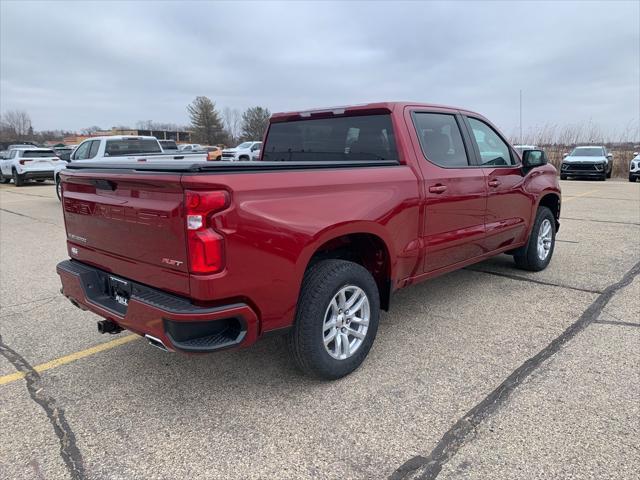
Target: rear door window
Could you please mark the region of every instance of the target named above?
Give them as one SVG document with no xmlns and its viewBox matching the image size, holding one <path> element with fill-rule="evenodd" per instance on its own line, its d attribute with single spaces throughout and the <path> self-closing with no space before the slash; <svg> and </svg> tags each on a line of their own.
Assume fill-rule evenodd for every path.
<svg viewBox="0 0 640 480">
<path fill-rule="evenodd" d="M 320 119 L 298 120 L 271 124 L 262 152 L 262 160 L 267 161 L 368 161 L 398 160 L 396 145 L 391 119 L 389 114 L 324 118 Z"/>
<path fill-rule="evenodd" d="M 426 158 L 431 162 L 437 165 L 448 168 L 465 167 L 469 166 L 469 162 L 459 125 L 456 119 L 455 115 L 449 114 L 416 112 L 414 116 L 415 127 L 418 135 L 422 150 Z"/>
</svg>

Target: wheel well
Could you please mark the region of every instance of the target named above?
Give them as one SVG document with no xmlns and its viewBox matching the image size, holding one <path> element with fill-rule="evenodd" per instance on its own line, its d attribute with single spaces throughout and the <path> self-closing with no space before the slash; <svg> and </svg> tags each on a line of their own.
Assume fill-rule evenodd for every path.
<svg viewBox="0 0 640 480">
<path fill-rule="evenodd" d="M 556 220 L 556 229 L 559 229 L 560 205 L 560 201 L 559 197 L 555 194 L 547 194 L 539 201 L 539 206 L 544 206 L 550 209 L 554 216 Z"/>
<path fill-rule="evenodd" d="M 373 276 L 377 284 L 380 296 L 381 309 L 389 310 L 391 281 L 390 276 L 390 259 L 388 250 L 383 240 L 376 235 L 364 233 L 346 235 L 332 239 L 318 248 L 310 260 L 307 269 L 319 261 L 329 259 L 342 259 L 357 263 L 367 269 Z"/>
</svg>

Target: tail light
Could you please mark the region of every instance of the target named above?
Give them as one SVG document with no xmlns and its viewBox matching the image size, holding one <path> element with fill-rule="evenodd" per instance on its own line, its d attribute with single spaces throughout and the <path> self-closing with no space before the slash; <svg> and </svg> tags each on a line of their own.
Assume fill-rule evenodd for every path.
<svg viewBox="0 0 640 480">
<path fill-rule="evenodd" d="M 213 161 L 214 159 L 214 153 L 213 151 L 209 151 L 207 155 L 207 160 L 209 161 Z"/>
<path fill-rule="evenodd" d="M 224 237 L 214 230 L 211 221 L 214 214 L 223 210 L 229 206 L 229 194 L 225 191 L 197 191 L 185 190 L 186 230 L 190 272 L 198 274 L 206 274 L 220 272 L 224 267 Z"/>
</svg>

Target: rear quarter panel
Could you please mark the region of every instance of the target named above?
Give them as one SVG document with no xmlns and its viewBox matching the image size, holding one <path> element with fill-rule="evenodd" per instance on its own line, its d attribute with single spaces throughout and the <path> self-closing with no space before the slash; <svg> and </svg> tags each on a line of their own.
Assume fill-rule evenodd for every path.
<svg viewBox="0 0 640 480">
<path fill-rule="evenodd" d="M 208 276 L 191 276 L 191 297 L 196 301 L 238 299 L 250 303 L 259 313 L 264 331 L 286 327 L 292 323 L 302 278 L 309 261 L 318 248 L 327 241 L 351 233 L 372 233 L 385 241 L 390 257 L 392 279 L 402 278 L 410 275 L 419 257 L 418 232 L 419 188 L 416 176 L 409 166 L 399 165 L 392 167 L 367 167 L 363 168 L 209 175 L 183 175 L 182 180 L 185 189 L 228 189 L 232 199 L 230 208 L 214 217 L 215 228 L 226 236 L 226 269 L 219 274 Z"/>
</svg>

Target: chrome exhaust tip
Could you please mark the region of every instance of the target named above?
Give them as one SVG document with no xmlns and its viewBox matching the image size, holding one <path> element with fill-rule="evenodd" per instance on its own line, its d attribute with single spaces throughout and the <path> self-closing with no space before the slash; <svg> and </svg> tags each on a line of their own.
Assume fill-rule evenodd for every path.
<svg viewBox="0 0 640 480">
<path fill-rule="evenodd" d="M 164 344 L 161 340 L 157 338 L 147 334 L 145 334 L 145 337 L 148 341 L 150 345 L 160 349 L 166 352 L 170 351 Z"/>
</svg>

